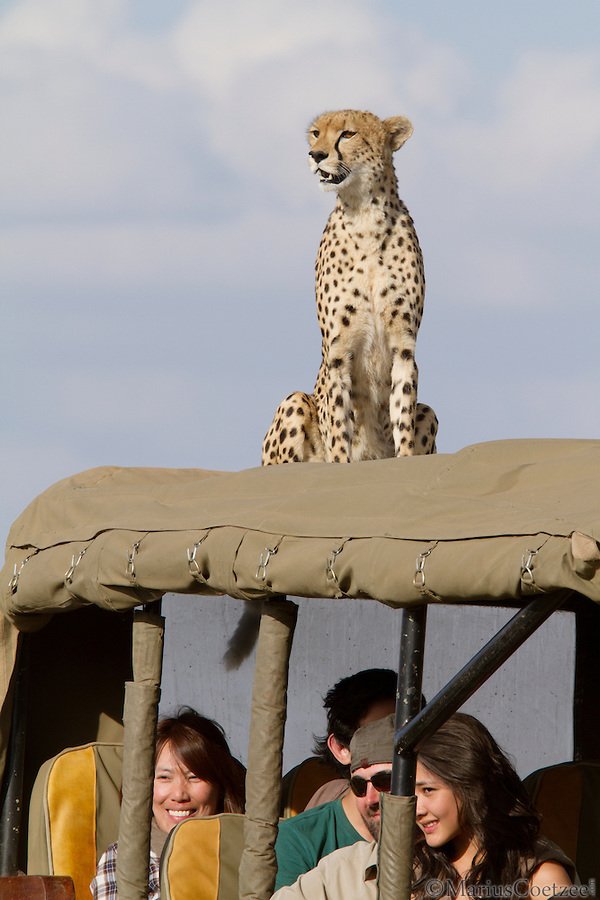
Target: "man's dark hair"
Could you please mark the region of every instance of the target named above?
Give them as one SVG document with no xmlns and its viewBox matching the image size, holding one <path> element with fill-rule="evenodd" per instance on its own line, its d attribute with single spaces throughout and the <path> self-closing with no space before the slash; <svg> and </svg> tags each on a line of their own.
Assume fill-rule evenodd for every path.
<svg viewBox="0 0 600 900">
<path fill-rule="evenodd" d="M 349 748 L 351 739 L 359 724 L 374 703 L 389 699 L 396 700 L 397 675 L 393 670 L 380 668 L 361 671 L 338 681 L 325 695 L 323 705 L 327 712 L 327 733 L 322 737 L 315 736 L 314 753 L 329 764 L 335 766 L 342 776 L 347 776 L 349 769 L 337 761 L 327 745 L 327 738 L 331 733 L 343 747 Z"/>
</svg>

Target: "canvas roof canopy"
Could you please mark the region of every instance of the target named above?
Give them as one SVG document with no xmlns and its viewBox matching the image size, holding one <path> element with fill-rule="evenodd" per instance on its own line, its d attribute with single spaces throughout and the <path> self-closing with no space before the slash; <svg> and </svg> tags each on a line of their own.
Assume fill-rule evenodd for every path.
<svg viewBox="0 0 600 900">
<path fill-rule="evenodd" d="M 276 595 L 372 598 L 396 606 L 436 602 L 520 602 L 536 592 L 569 589 L 600 602 L 600 440 L 516 440 L 473 445 L 453 454 L 385 460 L 340 466 L 326 464 L 288 465 L 228 473 L 188 470 L 102 467 L 62 480 L 33 501 L 11 528 L 2 578 L 1 610 L 20 630 L 38 627 L 49 615 L 90 603 L 120 611 L 157 598 L 166 592 L 227 594 L 240 598 L 266 598 Z"/>
<path fill-rule="evenodd" d="M 156 600 L 166 593 L 228 594 L 241 599 L 270 599 L 263 614 L 257 655 L 248 773 L 246 849 L 239 875 L 245 882 L 243 898 L 270 897 L 274 868 L 273 844 L 278 814 L 276 786 L 280 777 L 287 672 L 296 608 L 281 596 L 372 599 L 415 612 L 414 634 L 421 628 L 418 618 L 428 602 L 513 604 L 527 606 L 535 595 L 579 594 L 600 603 L 600 440 L 519 440 L 474 445 L 456 453 L 340 465 L 306 464 L 276 466 L 231 473 L 190 470 L 101 467 L 64 479 L 35 499 L 11 527 L 1 579 L 0 669 L 5 695 L 11 675 L 17 632 L 40 629 L 53 614 L 91 605 L 119 612 Z M 162 649 L 162 622 L 149 611 L 137 627 L 148 628 L 151 640 L 134 641 L 134 682 L 127 684 L 125 728 L 133 749 L 130 755 L 139 771 L 139 741 L 153 732 Z M 137 897 L 144 878 L 148 849 L 132 844 L 128 852 L 123 898 Z M 389 872 L 410 871 L 410 840 L 384 847 L 385 828 L 381 837 Z M 386 900 L 408 897 L 409 885 L 395 876 L 380 896 Z M 401 807 L 395 818 L 412 822 L 411 795 L 392 797 Z M 153 747 L 149 739 L 144 781 L 151 784 Z M 126 828 L 119 837 L 121 862 L 125 865 Z M 147 802 L 143 791 L 132 793 L 131 804 Z M 404 694 L 420 698 L 420 682 Z M 435 715 L 435 697 L 421 715 Z M 270 756 L 265 754 L 263 734 L 270 734 Z M 418 706 L 405 721 L 417 724 Z M 153 695 L 142 702 L 135 691 Z"/>
</svg>

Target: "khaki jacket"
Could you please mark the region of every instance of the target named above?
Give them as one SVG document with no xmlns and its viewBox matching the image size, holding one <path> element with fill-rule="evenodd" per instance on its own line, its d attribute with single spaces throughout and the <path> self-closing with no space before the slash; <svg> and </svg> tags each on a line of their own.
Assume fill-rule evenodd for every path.
<svg viewBox="0 0 600 900">
<path fill-rule="evenodd" d="M 352 898 L 352 900 L 377 900 L 377 843 L 361 841 L 353 845 L 338 850 L 323 858 L 315 868 L 303 875 L 292 885 L 281 888 L 273 895 L 272 900 L 340 900 L 340 898 Z"/>
</svg>

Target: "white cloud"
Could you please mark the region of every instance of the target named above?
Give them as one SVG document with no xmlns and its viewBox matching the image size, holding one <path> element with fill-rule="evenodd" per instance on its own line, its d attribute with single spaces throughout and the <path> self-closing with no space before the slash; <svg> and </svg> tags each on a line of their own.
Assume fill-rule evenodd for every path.
<svg viewBox="0 0 600 900">
<path fill-rule="evenodd" d="M 20 0 L 4 11 L 0 20 L 0 42 L 5 46 L 15 45 L 40 51 L 61 51 L 77 49 L 80 54 L 85 55 L 103 45 L 117 27 L 122 26 L 122 14 L 125 8 L 122 0 L 105 0 L 101 3 L 95 3 L 90 0 Z"/>
<path fill-rule="evenodd" d="M 197 207 L 202 185 L 196 165 L 205 153 L 200 132 L 188 113 L 189 98 L 166 72 L 175 71 L 165 38 L 135 35 L 125 24 L 126 3 L 121 0 L 97 3 L 92 0 L 21 0 L 0 17 L 0 48 L 6 73 L 3 88 L 3 164 L 0 170 L 0 192 L 4 216 L 52 218 L 168 214 Z M 205 189 L 210 198 L 213 193 L 208 184 Z"/>
<path fill-rule="evenodd" d="M 474 176 L 495 194 L 505 191 L 532 193 L 552 189 L 556 179 L 570 179 L 577 167 L 597 160 L 600 149 L 600 53 L 550 52 L 528 52 L 522 57 L 513 73 L 499 86 L 496 107 L 492 103 L 491 113 L 477 121 L 457 123 L 447 140 L 461 174 Z"/>
<path fill-rule="evenodd" d="M 216 100 L 230 99 L 232 90 L 251 74 L 254 69 L 299 58 L 314 48 L 320 48 L 320 70 L 323 75 L 328 55 L 341 63 L 345 52 L 347 63 L 336 75 L 342 81 L 349 66 L 356 63 L 356 55 L 361 41 L 367 48 L 376 36 L 376 21 L 364 5 L 354 0 L 333 0 L 326 4 L 311 0 L 299 4 L 291 0 L 258 0 L 252 4 L 239 0 L 222 0 L 218 4 L 210 0 L 200 0 L 191 6 L 174 31 L 172 38 L 182 65 L 189 74 L 201 84 L 205 92 Z M 296 76 L 310 85 L 316 73 L 310 64 L 296 69 Z"/>
<path fill-rule="evenodd" d="M 262 294 L 265 298 L 291 274 L 297 283 L 297 269 L 308 254 L 307 281 L 312 282 L 312 257 L 316 252 L 323 218 L 251 210 L 242 212 L 236 220 L 210 223 L 160 221 L 112 223 L 52 223 L 7 230 L 0 249 L 4 284 L 15 288 L 47 285 L 42 294 L 51 290 L 54 296 L 87 290 L 96 292 L 102 285 L 113 294 L 123 292 L 163 291 L 169 295 L 190 287 L 202 293 L 217 291 L 224 295 L 241 291 L 246 295 Z"/>
</svg>

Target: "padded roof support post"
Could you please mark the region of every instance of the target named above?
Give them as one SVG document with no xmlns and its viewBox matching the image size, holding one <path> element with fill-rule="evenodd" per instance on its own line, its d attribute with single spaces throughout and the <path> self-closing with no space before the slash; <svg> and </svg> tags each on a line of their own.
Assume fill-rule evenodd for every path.
<svg viewBox="0 0 600 900">
<path fill-rule="evenodd" d="M 378 875 L 379 900 L 408 900 L 410 894 L 413 847 L 413 825 L 415 818 L 414 782 L 415 778 L 415 753 L 411 750 L 401 754 L 394 754 L 392 762 L 392 786 L 390 795 L 382 795 L 382 812 L 381 835 L 378 851 L 379 858 Z M 427 607 L 423 606 L 402 610 L 400 649 L 396 703 L 395 728 L 397 732 L 420 711 Z"/>
<path fill-rule="evenodd" d="M 279 815 L 282 769 L 284 728 L 286 716 L 289 661 L 298 608 L 296 604 L 283 597 L 264 602 L 257 647 L 248 755 L 246 796 L 245 844 L 239 871 L 239 900 L 268 900 L 273 893 L 276 873 L 275 845 Z"/>
<path fill-rule="evenodd" d="M 164 618 L 155 611 L 135 611 L 133 627 L 133 682 L 126 683 L 124 712 L 123 779 L 123 794 L 119 826 L 117 865 L 117 884 L 119 900 L 147 900 L 154 769 L 155 738 L 162 666 L 164 635 Z"/>
</svg>

